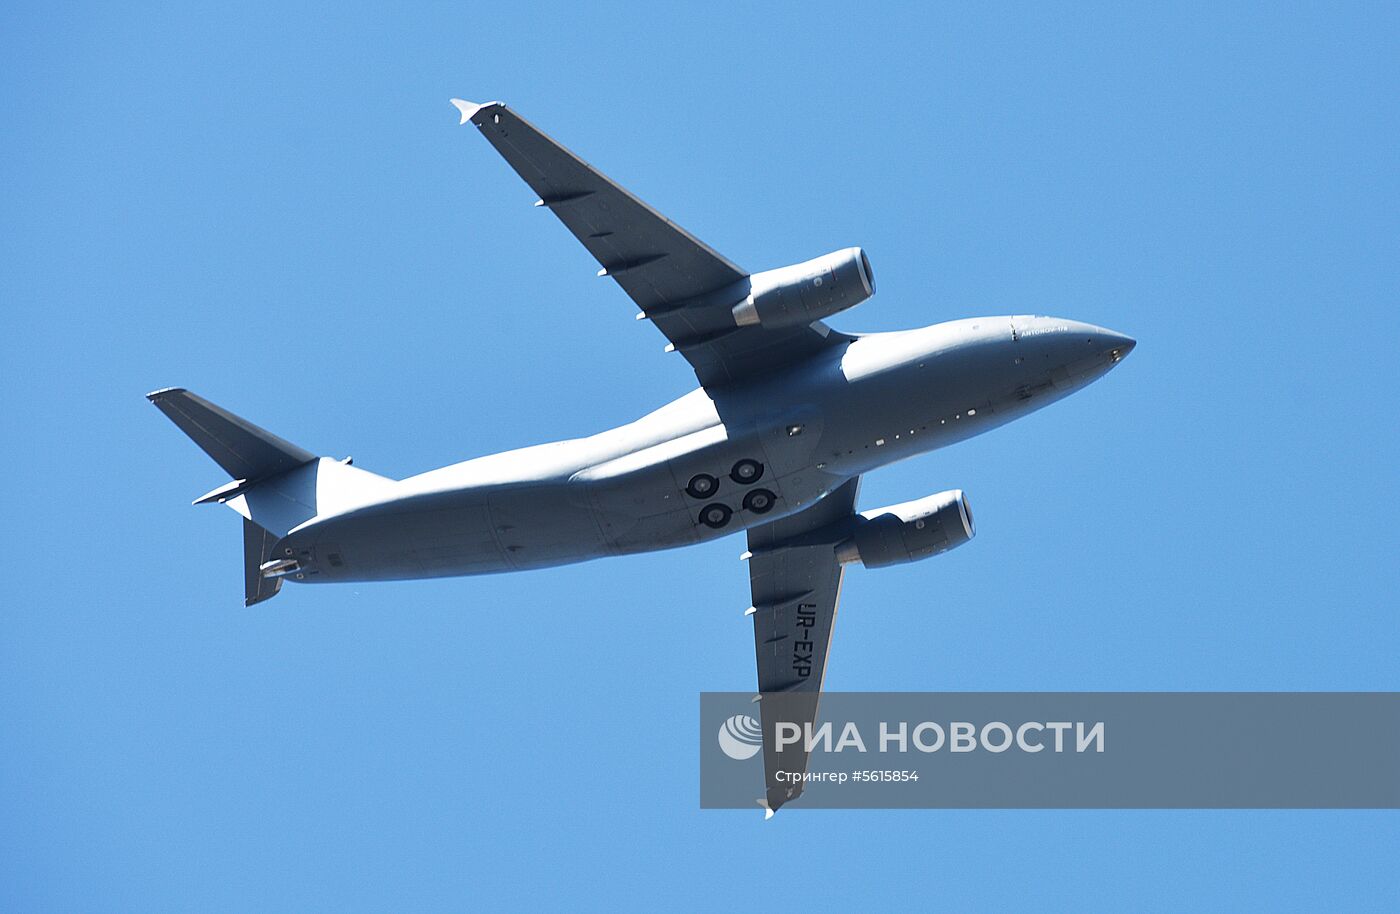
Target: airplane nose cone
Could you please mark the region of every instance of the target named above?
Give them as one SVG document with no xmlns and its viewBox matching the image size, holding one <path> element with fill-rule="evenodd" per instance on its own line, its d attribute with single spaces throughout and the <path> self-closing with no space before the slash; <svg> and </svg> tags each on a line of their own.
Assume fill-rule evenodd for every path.
<svg viewBox="0 0 1400 914">
<path fill-rule="evenodd" d="M 1033 328 L 1022 338 L 1031 340 L 1044 339 L 1044 355 L 1047 360 L 1060 366 L 1051 375 L 1058 387 L 1076 389 L 1102 376 L 1111 370 L 1135 348 L 1136 340 L 1126 335 L 1095 325 L 1063 319 L 1045 318 L 1044 329 Z"/>
<path fill-rule="evenodd" d="M 1081 355 L 1077 357 L 1082 359 L 1085 352 L 1107 358 L 1112 365 L 1129 354 L 1136 345 L 1136 340 L 1126 335 L 1100 326 L 1074 321 L 1061 321 L 1058 329 L 1061 336 L 1072 349 L 1077 349 Z"/>
<path fill-rule="evenodd" d="M 1107 330 L 1103 335 L 1104 348 L 1112 362 L 1116 364 L 1132 352 L 1136 345 L 1136 340 L 1128 336 Z"/>
</svg>

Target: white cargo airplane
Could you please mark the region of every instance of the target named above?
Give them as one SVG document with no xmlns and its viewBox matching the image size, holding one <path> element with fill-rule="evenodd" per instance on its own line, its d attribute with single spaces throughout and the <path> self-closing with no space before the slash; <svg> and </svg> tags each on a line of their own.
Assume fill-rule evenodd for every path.
<svg viewBox="0 0 1400 914">
<path fill-rule="evenodd" d="M 244 517 L 245 604 L 252 605 L 277 594 L 282 583 L 377 581 L 508 572 L 681 546 L 747 531 L 759 693 L 808 693 L 811 720 L 824 675 L 845 564 L 883 567 L 929 557 L 963 544 L 974 536 L 973 516 L 960 489 L 860 513 L 855 506 L 860 477 L 870 470 L 980 434 L 1064 397 L 1105 374 L 1134 348 L 1135 340 L 1097 326 L 1046 316 L 1001 316 L 958 320 L 909 331 L 856 335 L 833 330 L 822 321 L 874 294 L 873 273 L 862 249 L 850 248 L 780 269 L 749 273 L 686 232 L 502 105 L 453 100 L 463 123 L 472 122 L 601 266 L 599 276 L 611 276 L 697 373 L 699 388 L 630 424 L 595 434 L 474 459 L 396 481 L 295 446 L 181 388 L 160 389 L 148 398 L 233 478 L 195 502 L 225 503 Z M 765 741 L 768 813 L 797 796 L 800 786 L 777 783 L 773 741 Z"/>
</svg>

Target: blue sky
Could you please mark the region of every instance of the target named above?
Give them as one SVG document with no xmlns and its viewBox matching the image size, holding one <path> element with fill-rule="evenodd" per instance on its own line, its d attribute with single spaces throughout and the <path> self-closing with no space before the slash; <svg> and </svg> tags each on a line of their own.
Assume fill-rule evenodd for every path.
<svg viewBox="0 0 1400 914">
<path fill-rule="evenodd" d="M 912 327 L 972 314 L 1049 313 L 1104 324 L 1140 339 L 1132 359 L 1091 389 L 1007 428 L 868 477 L 864 508 L 961 486 L 977 508 L 978 539 L 926 564 L 849 574 L 827 684 L 843 690 L 1395 690 L 1398 686 L 1395 314 L 1400 282 L 1396 9 L 1393 4 L 947 7 L 424 4 L 413 10 L 342 5 L 184 4 L 139 12 L 15 2 L 0 7 L 0 206 L 6 586 L 0 620 L 0 905 L 9 910 L 435 910 L 513 906 L 867 909 L 901 908 L 1396 909 L 1400 820 L 1394 812 L 860 811 L 700 812 L 695 785 L 697 692 L 750 688 L 754 674 L 741 541 L 513 576 L 374 586 L 291 587 L 270 604 L 243 610 L 237 518 L 188 501 L 224 479 L 141 395 L 154 387 L 185 385 L 303 445 L 391 476 L 628 421 L 689 389 L 694 377 L 576 244 L 474 130 L 459 128 L 447 98 L 502 99 L 742 266 L 763 270 L 857 243 L 871 254 L 880 294 L 833 324 L 857 332 Z"/>
</svg>

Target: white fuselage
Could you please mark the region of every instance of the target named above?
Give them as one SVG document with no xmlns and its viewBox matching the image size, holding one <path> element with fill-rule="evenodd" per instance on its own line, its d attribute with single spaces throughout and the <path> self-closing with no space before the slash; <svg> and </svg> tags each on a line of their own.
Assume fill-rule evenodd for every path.
<svg viewBox="0 0 1400 914">
<path fill-rule="evenodd" d="M 866 335 L 760 382 L 712 390 L 698 389 L 636 421 L 598 434 L 481 457 L 384 485 L 371 501 L 301 522 L 278 543 L 279 552 L 299 558 L 303 582 L 396 579 L 491 573 L 564 564 L 603 556 L 672 548 L 732 533 L 802 510 L 857 474 L 970 437 L 1055 401 L 1104 374 L 1132 344 L 1125 337 L 1091 325 L 1044 317 L 987 317 L 949 322 L 909 331 Z M 741 479 L 734 469 L 740 461 L 754 461 L 763 468 L 757 479 Z M 693 480 L 703 475 L 719 484 L 698 498 Z M 772 499 L 744 496 L 759 488 Z"/>
</svg>

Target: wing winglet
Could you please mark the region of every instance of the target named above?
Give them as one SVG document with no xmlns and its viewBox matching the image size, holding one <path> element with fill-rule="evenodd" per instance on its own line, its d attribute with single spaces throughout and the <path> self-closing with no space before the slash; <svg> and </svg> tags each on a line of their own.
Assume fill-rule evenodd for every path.
<svg viewBox="0 0 1400 914">
<path fill-rule="evenodd" d="M 449 102 L 461 112 L 461 118 L 459 124 L 463 125 L 467 124 L 476 113 L 485 108 L 501 104 L 500 102 L 496 101 L 484 103 L 477 103 L 457 98 L 452 98 Z"/>
</svg>

